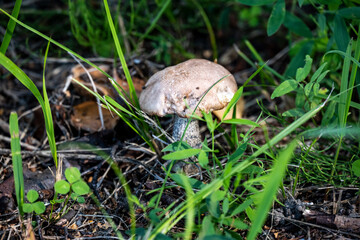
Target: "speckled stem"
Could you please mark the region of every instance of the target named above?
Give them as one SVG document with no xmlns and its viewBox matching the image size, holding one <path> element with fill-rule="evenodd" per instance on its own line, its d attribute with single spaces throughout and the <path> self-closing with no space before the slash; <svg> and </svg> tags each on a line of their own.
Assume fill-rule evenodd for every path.
<svg viewBox="0 0 360 240">
<path fill-rule="evenodd" d="M 188 144 L 194 148 L 200 148 L 201 146 L 201 140 L 199 128 L 198 120 L 192 120 L 189 125 L 184 136 L 183 141 L 187 142 Z M 176 115 L 175 117 L 173 131 L 173 137 L 175 141 L 179 141 L 180 140 L 183 133 L 189 120 L 190 119 L 184 118 L 182 118 Z"/>
</svg>

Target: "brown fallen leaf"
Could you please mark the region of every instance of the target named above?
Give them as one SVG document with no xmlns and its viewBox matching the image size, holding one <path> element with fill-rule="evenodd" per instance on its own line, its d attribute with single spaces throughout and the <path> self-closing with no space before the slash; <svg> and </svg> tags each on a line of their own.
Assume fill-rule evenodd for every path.
<svg viewBox="0 0 360 240">
<path fill-rule="evenodd" d="M 96 102 L 88 101 L 75 106 L 74 106 L 70 121 L 73 126 L 79 129 L 85 130 L 91 133 L 98 131 L 101 127 L 101 124 L 98 110 L 98 106 Z M 115 113 L 111 114 L 109 110 L 105 109 L 104 108 L 102 112 L 104 120 L 105 129 L 113 129 L 115 126 L 119 118 Z"/>
<path fill-rule="evenodd" d="M 132 80 L 137 96 L 139 97 L 142 90 L 145 84 L 145 82 L 144 80 L 134 76 L 133 75 Z M 129 87 L 126 79 L 124 79 L 120 78 L 118 73 L 117 72 L 115 68 L 113 71 L 113 77 L 118 84 L 122 87 L 124 91 L 129 92 Z"/>
<path fill-rule="evenodd" d="M 95 85 L 98 93 L 101 95 L 105 95 L 114 97 L 115 92 L 111 84 L 106 76 L 100 71 L 95 68 L 92 67 L 85 70 L 81 65 L 76 65 L 71 70 L 73 78 L 77 81 L 81 83 L 90 89 L 93 90 L 93 86 L 89 79 L 86 70 L 90 75 Z M 92 94 L 90 93 L 81 86 L 77 84 L 73 84 L 74 88 L 78 93 L 79 95 L 84 96 L 92 96 Z M 99 68 L 103 70 L 105 72 L 109 72 L 110 68 L 108 65 L 100 65 Z"/>
<path fill-rule="evenodd" d="M 107 82 L 107 78 L 106 77 L 102 72 L 95 68 L 91 67 L 92 68 L 88 68 L 87 70 L 92 77 L 104 81 L 102 82 Z M 85 70 L 82 66 L 78 64 L 71 69 L 72 75 L 76 78 L 80 77 L 85 74 L 85 75 L 87 74 Z M 111 68 L 107 65 L 99 65 L 98 67 L 105 72 L 108 72 L 110 69 Z"/>
</svg>

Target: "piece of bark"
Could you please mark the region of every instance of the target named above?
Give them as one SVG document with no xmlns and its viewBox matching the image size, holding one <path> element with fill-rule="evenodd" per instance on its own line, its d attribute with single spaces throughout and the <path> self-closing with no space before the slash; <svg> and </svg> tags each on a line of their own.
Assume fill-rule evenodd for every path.
<svg viewBox="0 0 360 240">
<path fill-rule="evenodd" d="M 350 217 L 340 215 L 326 214 L 320 212 L 309 210 L 305 210 L 303 215 L 304 215 L 306 221 L 315 222 L 316 224 L 326 226 L 330 228 L 334 228 L 342 230 L 350 231 L 356 233 L 360 233 L 360 218 Z"/>
</svg>

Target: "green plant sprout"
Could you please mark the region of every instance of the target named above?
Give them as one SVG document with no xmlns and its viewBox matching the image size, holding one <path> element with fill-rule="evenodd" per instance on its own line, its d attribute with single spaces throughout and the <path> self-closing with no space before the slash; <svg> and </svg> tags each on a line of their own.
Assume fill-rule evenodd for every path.
<svg viewBox="0 0 360 240">
<path fill-rule="evenodd" d="M 90 194 L 90 189 L 86 182 L 81 179 L 81 174 L 79 170 L 75 167 L 70 167 L 65 170 L 65 174 L 66 180 L 61 180 L 57 181 L 54 185 L 55 193 L 54 199 L 49 202 L 52 204 L 52 210 L 55 203 L 61 203 L 65 202 L 64 206 L 60 212 L 60 215 L 65 214 L 71 207 L 75 202 L 72 203 L 71 206 L 67 207 L 69 200 L 72 199 L 80 203 L 84 203 L 86 201 L 82 195 Z M 57 199 L 58 194 L 68 195 L 65 199 Z"/>
<path fill-rule="evenodd" d="M 39 201 L 35 201 L 39 198 L 39 196 L 38 192 L 32 189 L 28 191 L 27 196 L 27 201 L 28 199 L 29 203 L 24 203 L 23 206 L 23 211 L 26 213 L 30 213 L 35 212 L 36 214 L 40 214 L 44 213 L 46 208 L 44 203 Z"/>
</svg>

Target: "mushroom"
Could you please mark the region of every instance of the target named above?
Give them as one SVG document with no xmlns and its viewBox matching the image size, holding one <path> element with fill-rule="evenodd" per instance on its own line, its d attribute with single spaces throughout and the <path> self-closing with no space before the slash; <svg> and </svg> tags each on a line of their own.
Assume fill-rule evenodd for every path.
<svg viewBox="0 0 360 240">
<path fill-rule="evenodd" d="M 175 118 L 172 137 L 175 141 L 179 141 L 184 132 L 190 116 L 193 112 L 200 100 L 202 100 L 194 113 L 202 117 L 201 111 L 208 113 L 213 111 L 222 109 L 227 106 L 230 101 L 237 90 L 237 85 L 235 80 L 231 73 L 222 66 L 216 63 L 202 59 L 192 59 L 176 65 L 168 67 L 154 74 L 147 82 L 140 96 L 139 100 L 141 109 L 150 115 L 164 116 L 168 114 L 174 114 Z M 187 143 L 194 148 L 200 148 L 201 144 L 201 140 L 198 121 L 194 119 L 190 122 L 183 139 Z M 211 86 L 221 79 L 223 79 L 213 87 Z M 206 94 L 204 98 L 200 99 Z"/>
</svg>

